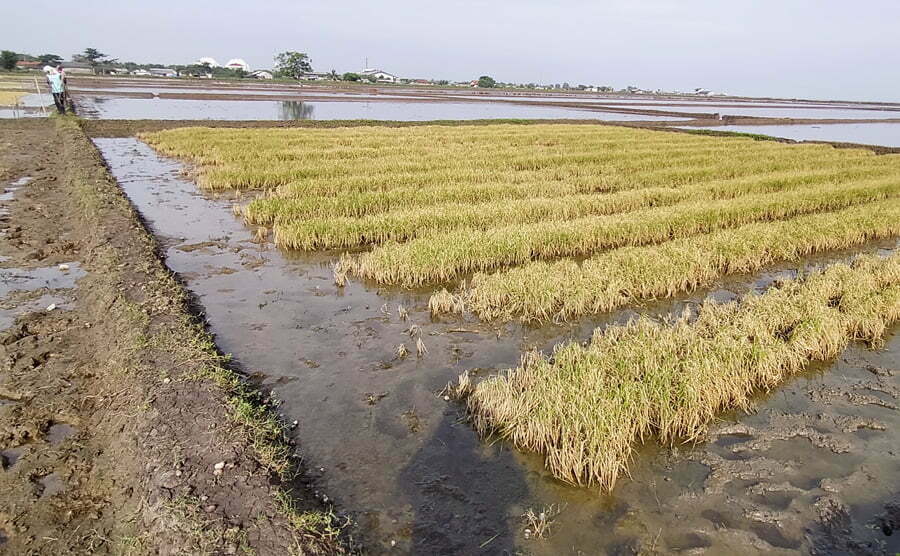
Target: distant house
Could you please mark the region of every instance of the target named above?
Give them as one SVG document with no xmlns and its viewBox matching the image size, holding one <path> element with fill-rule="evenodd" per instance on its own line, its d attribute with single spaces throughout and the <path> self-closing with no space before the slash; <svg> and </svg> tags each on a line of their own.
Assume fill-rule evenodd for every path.
<svg viewBox="0 0 900 556">
<path fill-rule="evenodd" d="M 67 74 L 91 74 L 95 73 L 94 68 L 89 63 L 81 62 L 69 61 L 65 61 L 61 64 L 64 70 Z"/>
<path fill-rule="evenodd" d="M 250 71 L 250 66 L 242 59 L 231 59 L 224 67 L 229 69 L 236 70 L 241 70 L 247 73 L 251 72 Z"/>
<path fill-rule="evenodd" d="M 699 88 L 695 88 L 694 93 L 695 95 L 708 96 L 711 94 L 711 91 L 707 89 Z"/>
<path fill-rule="evenodd" d="M 149 75 L 156 77 L 178 77 L 178 73 L 176 70 L 169 68 L 149 68 Z"/>
<path fill-rule="evenodd" d="M 305 72 L 298 77 L 299 80 L 316 81 L 328 79 L 330 78 L 330 74 L 326 73 L 316 72 Z"/>
<path fill-rule="evenodd" d="M 397 76 L 383 71 L 383 70 L 371 68 L 367 68 L 358 73 L 363 79 L 373 77 L 377 82 L 386 83 L 396 83 L 399 79 Z"/>
<path fill-rule="evenodd" d="M 18 61 L 15 67 L 18 69 L 41 69 L 43 66 L 40 61 Z"/>
<path fill-rule="evenodd" d="M 151 76 L 151 74 L 149 70 L 139 68 L 132 71 L 129 73 L 133 76 Z"/>
<path fill-rule="evenodd" d="M 220 66 L 215 59 L 211 57 L 202 57 L 197 60 L 196 65 L 206 65 L 212 68 L 216 68 Z"/>
<path fill-rule="evenodd" d="M 258 70 L 250 73 L 250 78 L 261 79 L 273 79 L 274 77 L 272 73 L 266 70 Z"/>
</svg>

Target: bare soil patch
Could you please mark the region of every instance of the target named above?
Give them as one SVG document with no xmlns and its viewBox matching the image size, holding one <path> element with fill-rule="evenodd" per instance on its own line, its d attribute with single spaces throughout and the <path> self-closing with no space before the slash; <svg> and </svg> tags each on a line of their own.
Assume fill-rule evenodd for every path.
<svg viewBox="0 0 900 556">
<path fill-rule="evenodd" d="M 251 391 L 228 365 L 191 311 L 188 296 L 157 256 L 157 245 L 107 172 L 93 146 L 72 121 L 17 121 L 0 122 L 0 181 L 5 184 L 26 176 L 34 178 L 9 201 L 0 228 L 15 230 L 0 237 L 1 267 L 31 270 L 76 263 L 87 273 L 72 289 L 54 291 L 66 298 L 66 305 L 27 312 L 0 335 L 0 505 L 0 552 L 15 554 L 114 553 L 235 553 L 247 550 L 260 554 L 343 552 L 329 514 L 298 478 L 295 451 L 260 396 Z"/>
</svg>

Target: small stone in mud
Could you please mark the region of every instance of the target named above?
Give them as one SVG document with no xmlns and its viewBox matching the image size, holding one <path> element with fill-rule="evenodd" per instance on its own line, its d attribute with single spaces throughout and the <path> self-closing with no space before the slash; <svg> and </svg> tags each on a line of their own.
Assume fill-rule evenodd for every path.
<svg viewBox="0 0 900 556">
<path fill-rule="evenodd" d="M 69 268 L 70 268 L 68 264 L 61 264 L 57 266 L 59 270 L 64 272 L 69 270 Z"/>
<path fill-rule="evenodd" d="M 213 466 L 214 468 L 213 474 L 216 475 L 221 475 L 223 472 L 225 465 L 226 465 L 224 461 L 222 461 L 217 463 Z"/>
</svg>

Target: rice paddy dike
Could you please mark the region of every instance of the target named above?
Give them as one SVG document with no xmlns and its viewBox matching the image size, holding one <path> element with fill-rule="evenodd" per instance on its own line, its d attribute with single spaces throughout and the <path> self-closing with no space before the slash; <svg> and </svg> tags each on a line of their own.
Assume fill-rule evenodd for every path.
<svg viewBox="0 0 900 556">
<path fill-rule="evenodd" d="M 442 336 L 459 332 L 508 334 L 525 355 L 518 366 L 510 361 L 510 341 L 491 349 L 483 336 L 453 350 L 501 349 L 503 355 L 468 355 L 469 369 L 445 391 L 460 400 L 479 435 L 505 439 L 522 451 L 513 456 L 525 468 L 560 487 L 527 481 L 532 499 L 578 501 L 557 523 L 563 547 L 568 539 L 597 540 L 582 529 L 609 523 L 616 538 L 641 538 L 604 545 L 606 549 L 680 550 L 708 548 L 773 552 L 855 550 L 862 545 L 839 544 L 885 524 L 892 514 L 874 493 L 856 500 L 851 492 L 897 472 L 897 456 L 881 450 L 896 414 L 896 321 L 900 315 L 900 255 L 896 254 L 900 208 L 900 158 L 871 151 L 601 126 L 540 124 L 448 127 L 297 129 L 175 129 L 141 135 L 157 151 L 189 162 L 198 184 L 212 195 L 224 194 L 260 242 L 270 235 L 286 256 L 315 262 L 316 296 L 326 277 L 335 293 L 372 307 L 386 299 L 409 330 L 431 330 L 421 361 L 444 371 Z M 384 333 L 371 330 L 352 332 L 384 362 L 395 346 L 371 347 Z M 463 469 L 472 469 L 456 431 L 435 440 L 454 439 Z M 667 531 L 684 515 L 694 529 L 680 537 Z M 866 533 L 871 552 L 895 546 Z M 659 509 L 677 517 L 652 518 L 650 487 Z M 504 531 L 483 540 L 509 546 L 509 531 Z M 804 470 L 794 457 L 827 461 Z M 373 391 L 371 405 L 399 403 Z M 428 403 L 417 397 L 418 419 L 425 423 Z M 474 473 L 469 479 L 483 491 L 489 479 Z M 414 549 L 438 547 L 420 539 L 412 533 Z M 421 461 L 400 473 L 428 482 L 416 473 Z M 416 454 L 440 469 L 433 451 Z M 634 505 L 617 506 L 617 501 L 634 494 Z M 429 371 L 425 382 L 434 385 L 440 374 Z M 675 484 L 658 491 L 662 475 Z"/>
</svg>

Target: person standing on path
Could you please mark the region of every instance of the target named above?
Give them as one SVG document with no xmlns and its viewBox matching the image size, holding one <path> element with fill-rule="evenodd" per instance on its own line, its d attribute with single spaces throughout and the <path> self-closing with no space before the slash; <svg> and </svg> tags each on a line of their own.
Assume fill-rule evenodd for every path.
<svg viewBox="0 0 900 556">
<path fill-rule="evenodd" d="M 49 66 L 45 66 L 44 70 L 47 75 L 48 85 L 52 94 L 56 107 L 59 113 L 64 115 L 66 112 L 66 86 L 64 74 L 61 70 L 61 66 L 57 69 L 53 68 Z"/>
</svg>

